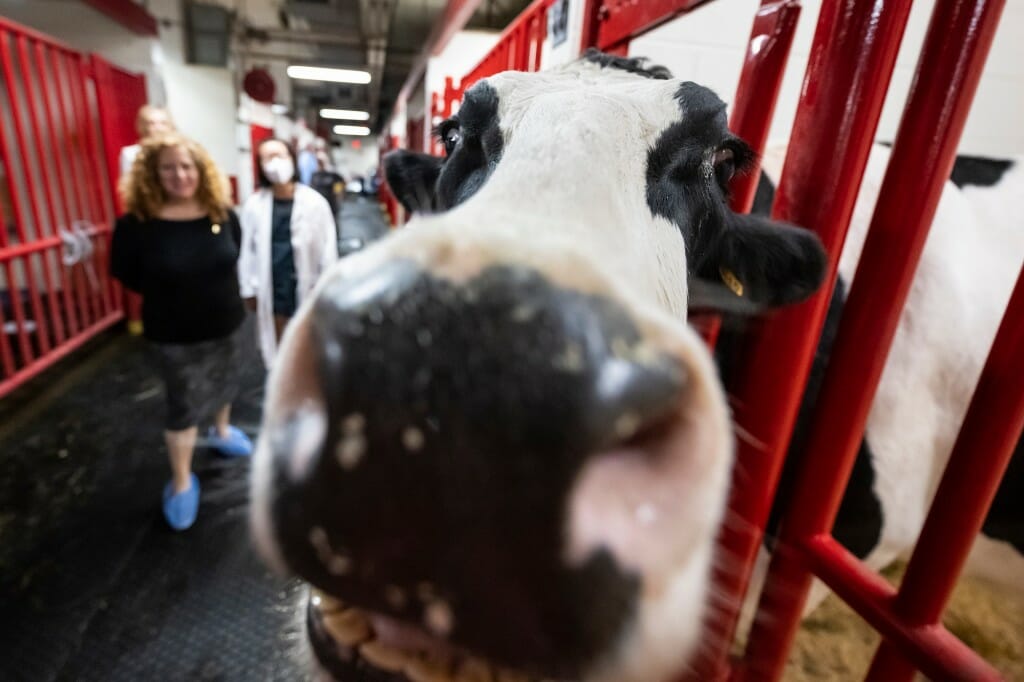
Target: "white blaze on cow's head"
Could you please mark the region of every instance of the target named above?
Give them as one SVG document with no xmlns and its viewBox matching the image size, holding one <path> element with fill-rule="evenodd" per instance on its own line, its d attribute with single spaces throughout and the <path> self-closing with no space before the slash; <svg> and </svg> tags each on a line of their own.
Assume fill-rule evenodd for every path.
<svg viewBox="0 0 1024 682">
<path fill-rule="evenodd" d="M 644 70 L 641 62 L 590 54 L 586 60 L 552 72 L 499 74 L 470 88 L 457 116 L 440 126 L 445 159 L 400 152 L 385 160 L 389 185 L 415 217 L 406 228 L 336 266 L 294 318 L 273 368 L 255 467 L 253 519 L 257 540 L 270 561 L 308 580 L 318 591 L 308 611 L 311 640 L 321 667 L 340 680 L 374 667 L 382 680 L 479 679 L 545 678 L 649 682 L 667 679 L 684 665 L 696 644 L 705 610 L 714 536 L 725 504 L 733 446 L 726 405 L 710 356 L 685 322 L 688 282 L 717 281 L 725 271 L 757 305 L 781 304 L 805 298 L 820 282 L 825 258 L 815 237 L 798 228 L 731 213 L 726 205 L 725 184 L 752 157 L 746 146 L 727 131 L 723 103 L 706 88 L 669 79 L 663 69 Z"/>
</svg>

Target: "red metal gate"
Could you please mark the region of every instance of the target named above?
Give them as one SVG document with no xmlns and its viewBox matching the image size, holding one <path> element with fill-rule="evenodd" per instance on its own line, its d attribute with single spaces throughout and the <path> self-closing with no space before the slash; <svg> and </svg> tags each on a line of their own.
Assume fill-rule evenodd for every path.
<svg viewBox="0 0 1024 682">
<path fill-rule="evenodd" d="M 110 165 L 111 149 L 118 150 L 113 133 L 126 127 L 118 118 L 126 108 L 137 109 L 132 92 L 118 93 L 125 81 L 103 60 L 88 57 L 40 33 L 0 18 L 0 193 L 0 348 L 0 397 L 8 393 L 123 316 L 117 288 L 108 275 L 108 250 L 115 211 L 113 185 L 117 164 Z"/>
<path fill-rule="evenodd" d="M 814 419 L 808 452 L 792 494 L 797 501 L 782 522 L 782 532 L 744 656 L 729 657 L 739 610 L 761 540 L 830 296 L 831 285 L 804 304 L 783 311 L 762 326 L 751 343 L 739 384 L 730 388 L 750 438 L 740 443 L 730 509 L 735 521 L 721 530 L 721 550 L 730 556 L 729 573 L 716 574 L 716 593 L 734 608 L 721 610 L 709 627 L 704 657 L 697 663 L 698 679 L 780 679 L 812 577 L 820 578 L 884 637 L 868 675 L 871 680 L 909 680 L 917 669 L 936 679 L 999 679 L 1000 674 L 941 625 L 941 614 L 1024 426 L 1024 393 L 1019 390 L 1024 364 L 1024 274 L 1018 281 L 899 592 L 862 564 L 832 538 L 831 530 L 923 243 L 954 160 L 956 149 L 1005 0 L 951 0 L 936 4 L 860 263 L 872 276 L 854 278 Z M 772 216 L 816 228 L 831 255 L 832 282 L 910 9 L 910 0 L 823 0 L 793 132 Z M 762 152 L 800 11 L 800 0 L 761 0 L 729 125 Z M 615 0 L 587 0 L 581 45 L 627 55 L 630 40 L 708 0 L 656 0 L 640 3 Z M 554 0 L 536 0 L 515 20 L 485 59 L 455 86 L 449 79 L 433 113 L 443 115 L 474 81 L 506 69 L 535 70 L 538 66 L 524 42 L 543 39 L 544 14 Z M 734 209 L 748 211 L 753 200 L 755 173 L 734 186 Z M 705 320 L 706 335 L 713 340 L 717 325 Z"/>
</svg>

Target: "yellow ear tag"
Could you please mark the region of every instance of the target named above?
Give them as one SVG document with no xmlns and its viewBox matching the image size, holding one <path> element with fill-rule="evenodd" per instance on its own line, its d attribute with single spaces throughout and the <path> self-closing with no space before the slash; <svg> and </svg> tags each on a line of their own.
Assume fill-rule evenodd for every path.
<svg viewBox="0 0 1024 682">
<path fill-rule="evenodd" d="M 723 267 L 720 267 L 720 275 L 723 282 L 733 293 L 739 297 L 742 297 L 744 292 L 744 287 L 742 283 L 735 275 L 732 271 Z"/>
<path fill-rule="evenodd" d="M 215 223 L 211 226 L 211 230 L 213 234 L 219 234 L 221 230 L 221 226 L 220 225 Z"/>
</svg>

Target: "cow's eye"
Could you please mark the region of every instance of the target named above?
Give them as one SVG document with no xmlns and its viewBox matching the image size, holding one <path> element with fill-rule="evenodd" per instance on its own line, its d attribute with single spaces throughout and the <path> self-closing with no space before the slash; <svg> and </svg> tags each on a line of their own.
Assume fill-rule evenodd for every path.
<svg viewBox="0 0 1024 682">
<path fill-rule="evenodd" d="M 461 139 L 461 130 L 456 126 L 451 126 L 442 132 L 442 140 L 447 154 L 451 154 Z"/>
<path fill-rule="evenodd" d="M 724 185 L 730 181 L 735 171 L 735 158 L 733 150 L 727 147 L 717 150 L 712 157 L 712 163 L 715 170 L 716 177 L 720 184 Z"/>
</svg>

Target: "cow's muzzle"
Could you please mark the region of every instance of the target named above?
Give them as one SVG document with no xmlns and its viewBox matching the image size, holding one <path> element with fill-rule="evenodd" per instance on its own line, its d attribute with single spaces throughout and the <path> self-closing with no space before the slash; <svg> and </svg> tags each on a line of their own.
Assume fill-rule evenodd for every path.
<svg viewBox="0 0 1024 682">
<path fill-rule="evenodd" d="M 571 547 L 573 498 L 585 469 L 601 456 L 622 458 L 624 468 L 635 457 L 669 457 L 667 442 L 678 444 L 679 416 L 691 379 L 680 358 L 650 344 L 626 310 L 610 298 L 565 288 L 528 267 L 490 266 L 458 282 L 432 274 L 411 261 L 398 259 L 356 278 L 336 278 L 323 287 L 302 324 L 302 350 L 296 360 L 314 380 L 306 399 L 290 401 L 291 409 L 268 420 L 266 434 L 272 460 L 271 532 L 286 566 L 367 620 L 406 632 L 387 644 L 412 655 L 481 656 L 497 664 L 537 675 L 572 678 L 615 646 L 635 616 L 643 577 L 602 546 Z M 423 647 L 426 638 L 445 643 L 440 647 Z"/>
</svg>

